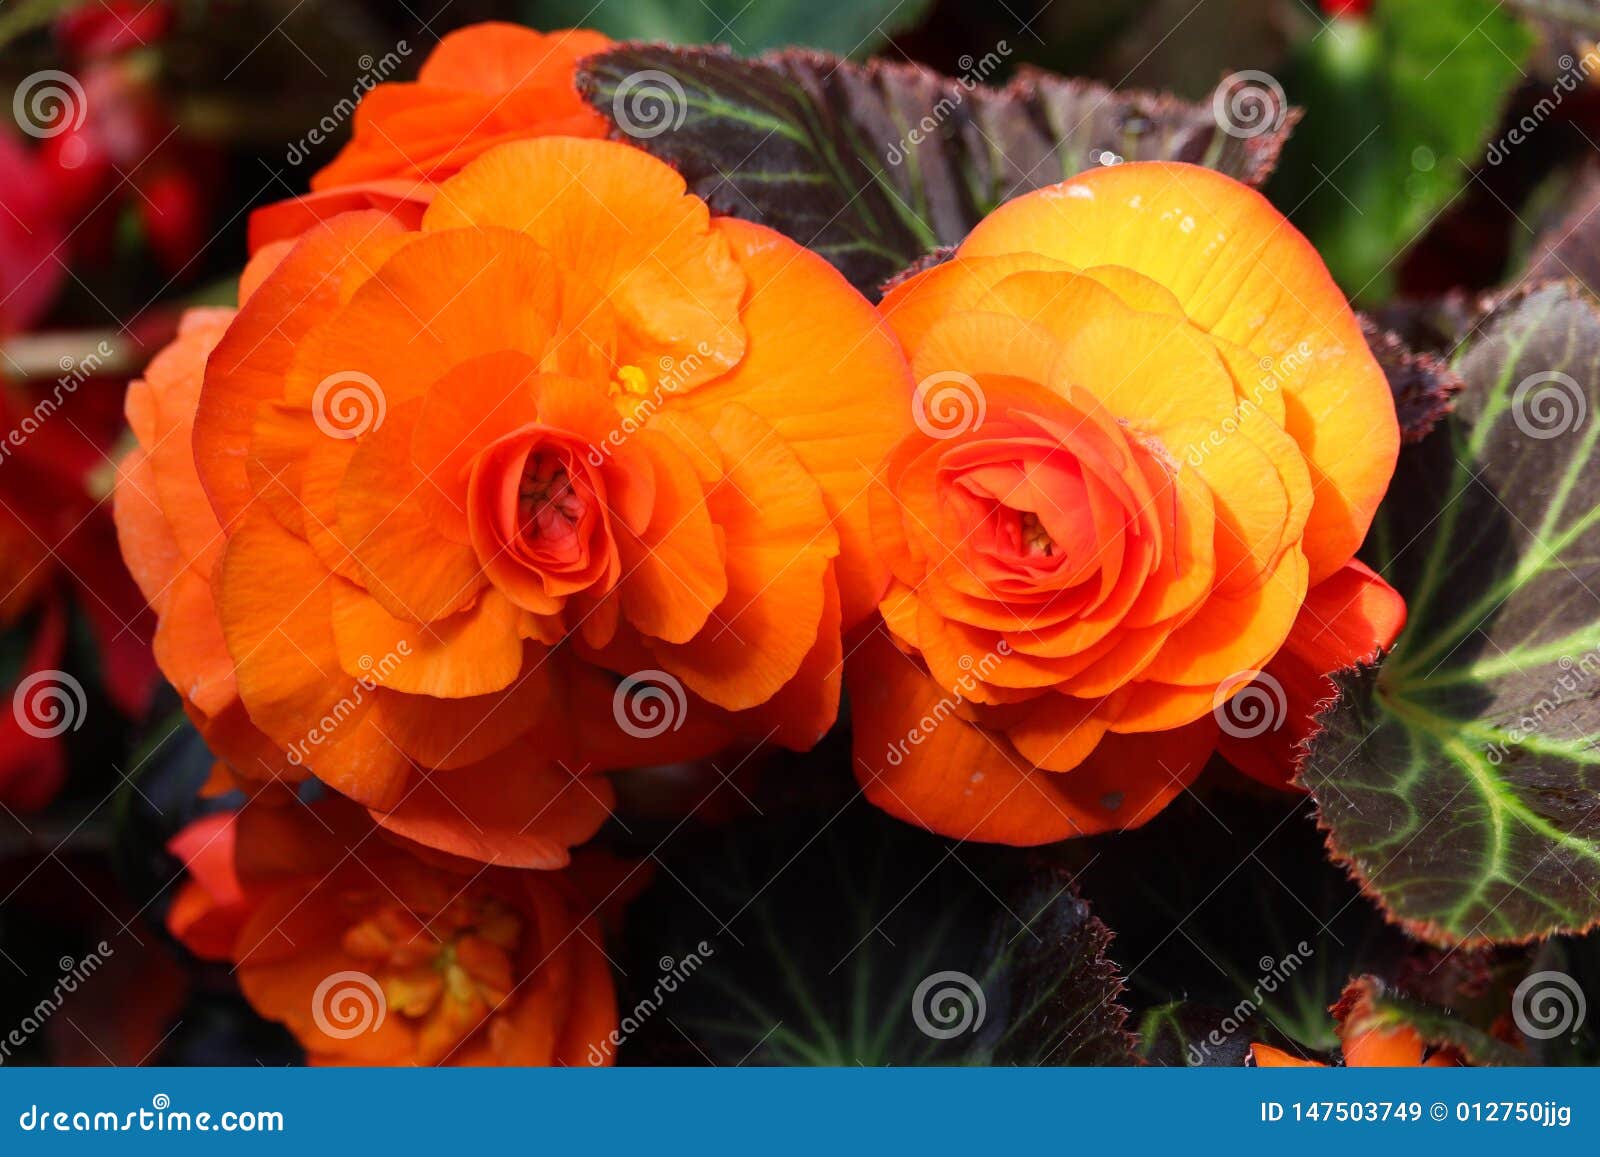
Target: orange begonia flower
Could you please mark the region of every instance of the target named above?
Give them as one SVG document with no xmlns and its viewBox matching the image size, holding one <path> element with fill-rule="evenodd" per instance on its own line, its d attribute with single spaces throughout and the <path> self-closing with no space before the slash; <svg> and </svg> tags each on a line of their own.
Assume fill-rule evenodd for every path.
<svg viewBox="0 0 1600 1157">
<path fill-rule="evenodd" d="M 334 159 L 310 178 L 311 194 L 259 209 L 251 218 L 250 241 L 252 252 L 272 241 L 296 237 L 312 224 L 345 211 L 370 207 L 392 212 L 414 225 L 440 183 L 498 144 L 546 136 L 604 138 L 608 122 L 577 94 L 575 68 L 582 58 L 608 49 L 612 42 L 601 33 L 582 29 L 542 32 L 509 23 L 487 22 L 452 31 L 437 42 L 414 82 L 383 82 L 372 88 L 355 107 L 351 138 Z"/>
<path fill-rule="evenodd" d="M 1154 162 L 1096 170 L 1008 203 L 979 224 L 948 262 L 913 275 L 889 291 L 881 307 L 913 362 L 915 431 L 894 452 L 873 495 L 873 534 L 894 575 L 880 609 L 887 628 L 861 640 L 850 661 L 857 772 L 870 799 L 893 814 L 953 836 L 1028 845 L 1144 823 L 1192 780 L 1218 742 L 1220 710 L 1283 653 L 1316 678 L 1390 643 L 1404 615 L 1398 595 L 1353 559 L 1393 472 L 1400 438 L 1390 391 L 1346 303 L 1311 246 L 1257 193 L 1213 170 Z"/>
<path fill-rule="evenodd" d="M 1460 1053 L 1449 1046 L 1431 1050 L 1416 1030 L 1406 1025 L 1384 1026 L 1379 1024 L 1373 1006 L 1371 981 L 1365 978 L 1352 983 L 1331 1010 L 1336 1021 L 1344 1064 L 1349 1067 L 1457 1067 L 1465 1063 Z M 1323 1062 L 1296 1056 L 1270 1045 L 1251 1043 L 1251 1057 L 1257 1067 L 1326 1067 Z"/>
<path fill-rule="evenodd" d="M 174 935 L 199 956 L 233 963 L 243 994 L 260 1014 L 288 1026 L 314 1064 L 534 1065 L 610 1063 L 604 1044 L 616 1026 L 614 991 L 597 915 L 604 893 L 592 896 L 583 873 L 520 871 L 415 855 L 342 801 L 330 799 L 314 806 L 252 807 L 237 815 L 215 815 L 189 825 L 169 845 L 191 870 L 170 908 L 167 923 Z"/>
<path fill-rule="evenodd" d="M 547 137 L 493 149 L 444 184 L 417 231 L 375 211 L 344 214 L 257 254 L 242 278 L 240 310 L 191 313 L 178 340 L 128 392 L 128 415 L 138 443 L 119 477 L 116 512 L 127 561 L 160 617 L 157 657 L 215 752 L 241 780 L 293 780 L 307 771 L 367 807 L 391 831 L 447 852 L 506 865 L 554 868 L 603 821 L 613 794 L 607 780 L 580 774 L 698 757 L 738 741 L 810 748 L 838 713 L 843 632 L 871 614 L 888 578 L 869 542 L 868 472 L 909 429 L 909 373 L 894 337 L 869 304 L 820 258 L 763 226 L 713 217 L 670 167 L 620 143 Z"/>
</svg>

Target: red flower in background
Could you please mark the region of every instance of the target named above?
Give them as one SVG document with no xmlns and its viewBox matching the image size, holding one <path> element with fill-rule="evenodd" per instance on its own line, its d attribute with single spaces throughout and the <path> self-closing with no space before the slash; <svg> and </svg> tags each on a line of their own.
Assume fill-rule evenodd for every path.
<svg viewBox="0 0 1600 1157">
<path fill-rule="evenodd" d="M 66 66 L 33 73 L 18 86 L 15 102 L 19 129 L 39 142 L 31 153 L 15 141 L 0 146 L 0 200 L 12 219 L 0 227 L 0 291 L 12 298 L 12 280 L 31 274 L 13 310 L 0 306 L 0 328 L 25 329 L 47 310 L 68 261 L 106 262 L 126 240 L 130 225 L 165 273 L 175 278 L 187 268 L 202 247 L 219 162 L 214 152 L 183 135 L 156 84 L 155 55 L 147 49 L 166 35 L 173 18 L 167 4 L 116 3 L 82 5 L 62 17 L 56 27 Z"/>
<path fill-rule="evenodd" d="M 172 6 L 164 0 L 95 0 L 77 7 L 59 17 L 56 24 L 56 38 L 69 55 L 85 58 L 113 55 L 158 43 L 171 28 L 174 16 Z"/>
<path fill-rule="evenodd" d="M 66 770 L 61 736 L 81 721 L 81 685 L 62 671 L 72 608 L 83 615 L 100 652 L 99 676 L 113 705 L 133 718 L 146 710 L 157 676 L 149 647 L 151 624 L 140 593 L 116 558 L 115 530 L 105 492 L 109 451 L 120 433 L 119 383 L 67 373 L 48 387 L 0 387 L 0 642 L 9 634 L 24 658 L 3 689 L 9 709 L 0 719 L 0 803 L 18 810 L 34 810 L 49 802 L 60 786 Z"/>
<path fill-rule="evenodd" d="M 67 272 L 55 255 L 65 240 L 66 222 L 59 199 L 47 177 L 47 163 L 32 154 L 9 134 L 0 133 L 0 336 L 28 329 L 49 309 Z"/>
<path fill-rule="evenodd" d="M 131 218 L 150 253 L 167 275 L 177 277 L 197 256 L 205 240 L 213 185 L 217 184 L 217 159 L 211 150 L 183 137 L 142 61 L 132 56 L 90 60 L 79 68 L 76 91 L 64 86 L 66 104 L 58 119 L 39 129 L 41 174 L 60 211 L 72 225 L 68 249 L 74 261 L 106 261 L 113 255 L 123 224 Z"/>
</svg>

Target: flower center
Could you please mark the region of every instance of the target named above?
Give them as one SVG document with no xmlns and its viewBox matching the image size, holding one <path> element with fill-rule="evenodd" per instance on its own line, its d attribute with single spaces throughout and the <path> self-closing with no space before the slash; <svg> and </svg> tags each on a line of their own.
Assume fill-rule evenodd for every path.
<svg viewBox="0 0 1600 1157">
<path fill-rule="evenodd" d="M 1020 514 L 1019 522 L 1021 542 L 1025 555 L 1037 557 L 1049 557 L 1054 554 L 1056 545 L 1035 513 L 1028 511 Z"/>
<path fill-rule="evenodd" d="M 650 391 L 649 379 L 640 367 L 629 364 L 618 367 L 616 379 L 609 384 L 608 393 L 623 415 L 637 419 L 642 411 L 646 411 L 645 418 L 654 408 L 648 398 Z"/>
<path fill-rule="evenodd" d="M 535 454 L 528 459 L 519 486 L 519 514 L 523 535 L 534 540 L 562 540 L 574 535 L 574 526 L 588 509 L 585 496 L 574 488 L 566 464 L 557 457 L 546 454 Z"/>
<path fill-rule="evenodd" d="M 431 1065 L 446 1058 L 502 1005 L 515 986 L 512 957 L 521 938 L 522 921 L 500 900 L 490 897 L 477 900 L 457 899 L 431 916 L 393 902 L 345 932 L 342 943 L 347 952 L 366 963 L 382 987 L 388 1009 L 418 1025 L 418 1062 Z"/>
</svg>

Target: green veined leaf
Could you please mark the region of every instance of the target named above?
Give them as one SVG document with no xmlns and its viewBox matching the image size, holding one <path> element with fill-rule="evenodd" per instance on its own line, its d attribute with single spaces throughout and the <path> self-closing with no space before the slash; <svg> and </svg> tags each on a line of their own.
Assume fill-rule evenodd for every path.
<svg viewBox="0 0 1600 1157">
<path fill-rule="evenodd" d="M 530 0 L 526 7 L 530 22 L 543 28 L 579 25 L 599 30 L 619 40 L 646 40 L 684 44 L 721 43 L 745 56 L 788 46 L 805 46 L 849 56 L 867 56 L 898 32 L 917 26 L 931 5 L 931 0 L 762 0 L 757 4 L 746 0 Z"/>
<path fill-rule="evenodd" d="M 881 282 L 937 246 L 958 243 L 978 220 L 1003 201 L 1101 164 L 1125 160 L 1174 159 L 1206 164 L 1252 184 L 1266 178 L 1298 113 L 1278 103 L 1259 110 L 1264 122 L 1224 131 L 1209 101 L 1197 106 L 1154 94 L 1111 91 L 1097 84 L 1029 71 L 1003 90 L 983 86 L 1006 62 L 998 49 L 977 60 L 959 81 L 919 67 L 872 62 L 861 66 L 816 53 L 790 51 L 745 61 L 720 50 L 626 45 L 585 61 L 579 85 L 591 103 L 618 125 L 618 134 L 673 164 L 716 211 L 765 223 L 822 254 L 869 296 Z"/>
<path fill-rule="evenodd" d="M 1329 846 L 1395 919 L 1419 936 L 1438 943 L 1515 941 L 1586 928 L 1600 918 L 1600 478 L 1593 461 L 1600 426 L 1600 321 L 1591 302 L 1572 286 L 1556 283 L 1509 302 L 1487 317 L 1454 366 L 1467 383 L 1454 414 L 1420 445 L 1407 450 L 1368 541 L 1375 565 L 1409 600 L 1408 626 L 1381 668 L 1340 676 L 1340 702 L 1328 711 L 1302 773 L 1329 834 Z"/>
<path fill-rule="evenodd" d="M 697 844 L 682 841 L 650 890 L 629 908 L 628 936 L 632 949 L 620 995 L 623 1063 L 843 1065 L 1135 1064 L 1118 975 L 1103 953 L 1111 936 L 1060 874 L 1047 870 L 1029 879 L 1016 856 L 936 838 L 857 803 L 840 813 L 746 821 Z"/>
</svg>

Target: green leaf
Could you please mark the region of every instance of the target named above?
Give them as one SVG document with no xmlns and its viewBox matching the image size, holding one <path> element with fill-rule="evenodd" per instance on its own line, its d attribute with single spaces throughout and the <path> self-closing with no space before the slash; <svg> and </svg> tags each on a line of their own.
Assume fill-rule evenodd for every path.
<svg viewBox="0 0 1600 1157">
<path fill-rule="evenodd" d="M 1147 1065 L 1166 1067 L 1239 1067 L 1245 1063 L 1252 1042 L 1247 1030 L 1231 1018 L 1228 1011 L 1179 1000 L 1152 1008 L 1140 1019 L 1138 1054 Z"/>
<path fill-rule="evenodd" d="M 679 44 L 723 43 L 744 56 L 789 46 L 806 46 L 846 56 L 867 56 L 891 37 L 920 23 L 932 0 L 760 0 L 610 0 L 532 0 L 526 6 L 529 22 L 543 28 L 584 25 L 621 40 L 660 41 Z"/>
<path fill-rule="evenodd" d="M 837 813 L 748 820 L 697 842 L 680 838 L 651 889 L 630 907 L 621 1009 L 623 1063 L 842 1065 L 1135 1064 L 1118 975 L 1103 953 L 1111 935 L 1073 891 L 1070 880 L 1049 870 L 1030 876 L 1016 853 L 943 840 L 890 819 L 859 802 Z"/>
<path fill-rule="evenodd" d="M 1337 1045 L 1330 1008 L 1354 972 L 1392 973 L 1403 960 L 1407 943 L 1338 867 L 1328 863 L 1309 800 L 1275 791 L 1231 786 L 1239 777 L 1207 776 L 1141 829 L 1066 843 L 1049 853 L 1074 870 L 1078 887 L 1099 917 L 1118 932 L 1110 954 L 1126 975 L 1135 1012 L 1145 1017 L 1140 1033 L 1150 1032 L 1149 1012 L 1178 998 L 1217 1018 L 1198 1038 L 1199 1055 L 1187 1062 L 1220 1063 L 1236 1038 L 1325 1053 Z"/>
<path fill-rule="evenodd" d="M 1306 110 L 1306 128 L 1287 151 L 1272 194 L 1311 239 L 1346 292 L 1359 300 L 1381 300 L 1392 287 L 1395 259 L 1419 237 L 1464 184 L 1470 167 L 1480 161 L 1508 94 L 1520 81 L 1535 38 L 1498 0 L 1377 0 L 1368 19 L 1335 21 L 1305 45 L 1285 76 L 1285 88 Z"/>
<path fill-rule="evenodd" d="M 1001 995 L 1004 1029 L 966 1057 L 967 1063 L 1029 1065 L 1110 1065 L 1131 1063 L 1133 1040 L 1124 1030 L 1125 1012 L 1117 1001 L 1124 985 L 1106 954 L 1112 935 L 1073 891 L 1070 875 L 1044 872 L 1032 878 L 1013 912 L 995 916 L 988 947 L 981 959 L 985 962 L 984 985 Z"/>
<path fill-rule="evenodd" d="M 1408 625 L 1381 668 L 1341 675 L 1338 705 L 1328 710 L 1301 775 L 1319 807 L 1331 849 L 1387 911 L 1416 935 L 1441 944 L 1517 941 L 1586 928 L 1600 919 L 1600 564 L 1600 477 L 1592 460 L 1600 430 L 1600 319 L 1589 299 L 1571 286 L 1555 283 L 1504 303 L 1482 320 L 1453 367 L 1467 381 L 1454 414 L 1420 445 L 1406 450 L 1368 541 L 1373 563 L 1409 601 Z"/>
<path fill-rule="evenodd" d="M 784 52 L 749 61 L 716 50 L 627 45 L 588 60 L 579 83 L 592 105 L 616 122 L 618 134 L 673 164 L 715 211 L 765 223 L 825 256 L 865 293 L 931 250 L 961 241 L 974 224 L 1001 202 L 1099 164 L 1142 159 L 1176 159 L 1206 164 L 1254 184 L 1268 174 L 1298 113 L 1278 105 L 1256 135 L 1232 135 L 1219 126 L 1210 101 L 1198 105 L 1030 71 L 1002 90 L 983 86 L 1005 63 L 1004 41 L 957 81 L 918 67 L 873 62 L 860 66 L 810 52 Z"/>
</svg>

